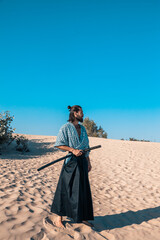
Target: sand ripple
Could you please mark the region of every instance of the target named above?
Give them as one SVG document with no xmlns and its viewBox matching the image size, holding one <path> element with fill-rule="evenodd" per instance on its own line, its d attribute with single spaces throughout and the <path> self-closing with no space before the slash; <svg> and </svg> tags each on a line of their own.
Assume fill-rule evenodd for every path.
<svg viewBox="0 0 160 240">
<path fill-rule="evenodd" d="M 56 187 L 62 164 L 62 162 L 38 172 L 37 168 L 66 154 L 52 150 L 55 137 L 37 136 L 27 136 L 30 140 L 30 146 L 31 152 L 23 155 L 13 151 L 1 155 L 0 164 L 0 234 L 0 239 L 6 240 L 13 239 L 19 240 L 26 239 L 66 239 L 98 239 L 121 240 L 159 240 L 160 232 L 160 176 L 159 178 L 160 166 L 159 162 L 160 156 L 160 143 L 134 142 L 94 138 L 90 138 L 90 145 L 92 146 L 101 144 L 103 148 L 92 151 L 90 155 L 92 166 L 92 170 L 89 175 L 90 179 L 93 200 L 95 219 L 95 230 L 83 224 L 74 224 L 70 220 L 65 219 L 66 230 L 58 232 L 57 228 L 47 229 L 45 225 L 45 219 L 50 215 L 50 208 Z"/>
</svg>

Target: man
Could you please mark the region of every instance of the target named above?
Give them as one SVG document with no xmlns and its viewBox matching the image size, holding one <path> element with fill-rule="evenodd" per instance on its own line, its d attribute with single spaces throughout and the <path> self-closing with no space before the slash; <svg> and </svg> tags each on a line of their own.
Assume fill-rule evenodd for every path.
<svg viewBox="0 0 160 240">
<path fill-rule="evenodd" d="M 68 106 L 69 111 L 70 111 L 68 123 L 64 124 L 60 129 L 54 146 L 58 148 L 63 151 L 68 151 L 74 154 L 67 158 L 64 162 L 59 179 L 53 202 L 51 208 L 51 212 L 57 214 L 57 217 L 55 221 L 53 215 L 50 217 L 53 223 L 58 227 L 64 228 L 62 221 L 62 216 L 67 216 L 71 218 L 76 222 L 82 222 L 86 224 L 91 226 L 91 223 L 88 222 L 88 220 L 94 220 L 93 211 L 92 200 L 89 181 L 88 178 L 88 173 L 91 169 L 91 165 L 89 157 L 89 152 L 83 153 L 82 149 L 83 150 L 89 147 L 89 142 L 86 130 L 84 126 L 78 123 L 83 121 L 83 116 L 84 116 L 82 108 L 77 105 L 71 106 L 73 107 Z"/>
</svg>

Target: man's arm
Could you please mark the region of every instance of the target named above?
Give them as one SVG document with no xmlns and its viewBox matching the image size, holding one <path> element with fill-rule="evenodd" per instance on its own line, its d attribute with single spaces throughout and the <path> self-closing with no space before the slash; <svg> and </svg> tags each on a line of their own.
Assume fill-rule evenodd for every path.
<svg viewBox="0 0 160 240">
<path fill-rule="evenodd" d="M 58 146 L 56 147 L 62 150 L 71 152 L 76 156 L 81 156 L 83 154 L 82 150 L 75 149 L 68 146 Z M 91 171 L 92 166 L 91 165 L 89 156 L 87 157 L 86 158 L 88 162 L 88 172 Z"/>
<path fill-rule="evenodd" d="M 81 156 L 83 154 L 83 150 L 75 149 L 68 146 L 55 146 L 58 148 L 62 150 L 71 152 L 72 153 L 76 156 Z"/>
<path fill-rule="evenodd" d="M 88 172 L 91 171 L 92 166 L 91 165 L 89 156 L 87 157 L 86 158 L 88 162 Z"/>
</svg>

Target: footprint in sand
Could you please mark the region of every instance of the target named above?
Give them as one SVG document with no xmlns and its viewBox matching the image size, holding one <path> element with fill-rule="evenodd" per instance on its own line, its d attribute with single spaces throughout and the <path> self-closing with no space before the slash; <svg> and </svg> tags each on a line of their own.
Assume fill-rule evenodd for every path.
<svg viewBox="0 0 160 240">
<path fill-rule="evenodd" d="M 43 229 L 41 229 L 41 231 L 37 234 L 31 237 L 30 240 L 49 240 L 49 239 Z"/>
<path fill-rule="evenodd" d="M 48 232 L 54 235 L 56 235 L 61 231 L 63 231 L 61 229 L 56 227 L 57 226 L 54 226 L 52 222 L 49 218 L 50 217 L 45 217 L 47 218 L 43 218 L 43 224 L 47 231 L 50 231 Z"/>
<path fill-rule="evenodd" d="M 107 240 L 115 240 L 115 237 L 111 234 L 104 230 L 105 231 L 100 231 L 94 227 L 90 227 L 81 223 L 73 223 L 67 222 L 63 225 L 65 225 L 65 228 L 63 229 L 55 227 L 49 217 L 47 217 L 43 219 L 43 224 L 47 232 L 46 233 L 50 234 L 58 239 L 70 239 L 81 240 L 93 238 L 93 239 L 102 240 L 106 239 Z"/>
<path fill-rule="evenodd" d="M 65 224 L 65 228 L 64 229 L 58 228 L 54 225 L 53 224 L 49 217 L 47 217 L 43 219 L 43 224 L 48 233 L 55 237 L 55 236 L 60 239 L 64 239 L 69 240 L 69 239 L 82 240 L 86 239 L 80 232 L 75 230 L 73 226 L 68 223 Z"/>
</svg>

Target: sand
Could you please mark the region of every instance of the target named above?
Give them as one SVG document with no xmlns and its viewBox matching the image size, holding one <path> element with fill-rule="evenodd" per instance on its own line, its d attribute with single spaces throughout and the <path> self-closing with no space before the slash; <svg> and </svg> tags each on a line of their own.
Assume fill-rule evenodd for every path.
<svg viewBox="0 0 160 240">
<path fill-rule="evenodd" d="M 62 161 L 39 172 L 38 173 L 37 168 L 66 154 L 53 148 L 56 137 L 50 136 L 24 135 L 29 139 L 29 146 L 30 152 L 23 154 L 14 150 L 13 144 L 0 155 L 0 239 L 6 240 L 45 239 L 66 239 L 89 239 L 128 240 L 159 240 L 160 238 L 160 170 L 160 143 L 148 142 L 136 142 L 117 140 L 94 138 L 89 138 L 91 146 L 102 144 L 102 148 L 95 150 L 90 153 L 90 157 L 92 165 L 92 169 L 89 175 L 93 201 L 95 220 L 94 222 L 95 230 L 83 224 L 76 224 L 64 217 L 66 229 L 60 230 L 48 224 L 47 220 L 50 215 L 50 209 L 62 165 Z"/>
</svg>

